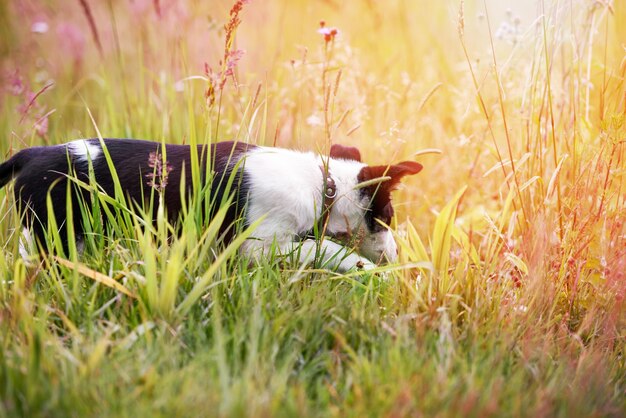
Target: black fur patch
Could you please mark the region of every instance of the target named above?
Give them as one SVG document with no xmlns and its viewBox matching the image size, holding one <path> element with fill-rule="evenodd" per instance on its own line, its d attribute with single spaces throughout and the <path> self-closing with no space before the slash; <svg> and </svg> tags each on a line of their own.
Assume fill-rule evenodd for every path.
<svg viewBox="0 0 626 418">
<path fill-rule="evenodd" d="M 359 189 L 360 198 L 363 200 L 367 199 L 369 203 L 364 215 L 366 225 L 369 231 L 373 233 L 382 231 L 384 228 L 377 220 L 377 219 L 388 225 L 389 225 L 394 214 L 394 212 L 391 201 L 391 194 L 389 189 L 382 184 L 375 184 Z M 379 176 L 379 174 L 370 174 L 370 167 L 364 167 L 359 174 L 357 178 L 359 183 Z"/>
<path fill-rule="evenodd" d="M 44 231 L 49 219 L 46 200 L 49 191 L 57 224 L 60 228 L 61 237 L 66 238 L 67 198 L 68 174 L 73 174 L 82 181 L 89 183 L 89 160 L 84 156 L 77 158 L 72 155 L 73 148 L 66 144 L 46 147 L 34 147 L 20 151 L 11 159 L 0 166 L 0 187 L 6 184 L 12 176 L 16 177 L 15 189 L 16 201 L 25 212 L 24 224 L 32 228 L 37 239 L 44 243 Z M 190 147 L 185 145 L 166 145 L 164 154 L 161 143 L 128 139 L 104 139 L 105 144 L 125 195 L 132 202 L 141 205 L 149 199 L 153 187 L 162 189 L 169 219 L 174 222 L 178 219 L 182 208 L 181 195 L 182 174 L 184 173 L 185 195 L 190 196 L 192 188 L 192 172 Z M 228 181 L 233 176 L 231 193 L 236 193 L 223 226 L 223 232 L 229 233 L 228 227 L 242 215 L 247 198 L 247 184 L 245 172 L 242 168 L 233 173 L 234 168 L 240 157 L 255 146 L 242 143 L 223 142 L 210 145 L 211 153 L 206 146 L 197 146 L 203 186 L 211 178 L 209 198 L 214 202 L 206 216 L 210 219 L 226 194 Z M 104 152 L 100 152 L 92 162 L 95 179 L 99 187 L 110 196 L 115 195 L 115 186 Z M 87 191 L 72 184 L 71 201 L 76 235 L 79 239 L 84 232 L 80 212 L 80 199 L 91 202 Z M 100 148 L 100 141 L 96 139 L 84 140 L 91 145 Z M 167 178 L 167 184 L 162 183 L 163 177 L 154 174 L 160 169 Z M 163 153 L 166 157 L 165 165 L 161 164 Z M 210 164 L 206 161 L 210 155 Z M 207 173 L 207 166 L 212 174 Z"/>
</svg>

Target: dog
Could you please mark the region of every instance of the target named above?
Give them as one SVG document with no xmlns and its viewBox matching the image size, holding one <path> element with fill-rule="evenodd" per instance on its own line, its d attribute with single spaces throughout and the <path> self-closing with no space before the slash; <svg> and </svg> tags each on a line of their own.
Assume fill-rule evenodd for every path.
<svg viewBox="0 0 626 418">
<path fill-rule="evenodd" d="M 394 214 L 390 195 L 404 176 L 416 174 L 422 170 L 422 164 L 407 160 L 398 164 L 369 166 L 362 162 L 357 148 L 334 144 L 328 156 L 280 148 L 259 146 L 237 142 L 218 142 L 208 146 L 199 145 L 195 154 L 188 145 L 164 145 L 158 142 L 132 139 L 79 139 L 62 145 L 33 147 L 22 150 L 0 166 L 0 188 L 15 178 L 14 192 L 16 201 L 24 213 L 23 225 L 31 229 L 40 246 L 45 242 L 45 229 L 49 219 L 47 200 L 49 196 L 63 240 L 67 237 L 67 198 L 71 199 L 75 239 L 79 244 L 86 230 L 79 215 L 81 201 L 90 203 L 92 198 L 85 188 L 76 187 L 74 178 L 87 183 L 94 178 L 99 190 L 113 197 L 121 189 L 128 200 L 139 206 L 156 189 L 162 196 L 169 219 L 176 222 L 193 187 L 192 168 L 194 159 L 202 174 L 201 180 L 213 202 L 221 202 L 225 196 L 231 197 L 222 231 L 227 240 L 232 238 L 233 222 L 241 218 L 247 226 L 259 221 L 250 237 L 239 250 L 253 257 L 263 257 L 272 247 L 282 254 L 296 254 L 301 263 L 310 263 L 316 257 L 324 268 L 345 272 L 355 269 L 373 269 L 377 263 L 392 262 L 397 259 L 397 245 L 388 226 Z M 210 219 L 216 212 L 211 208 L 206 214 Z"/>
</svg>

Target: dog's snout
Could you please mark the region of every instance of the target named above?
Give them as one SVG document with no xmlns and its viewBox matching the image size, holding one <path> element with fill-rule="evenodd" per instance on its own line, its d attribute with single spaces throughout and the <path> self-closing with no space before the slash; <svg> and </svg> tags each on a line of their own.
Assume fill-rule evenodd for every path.
<svg viewBox="0 0 626 418">
<path fill-rule="evenodd" d="M 396 261 L 398 257 L 398 248 L 393 235 L 390 230 L 386 230 L 369 235 L 364 239 L 360 248 L 360 252 L 371 260 L 377 260 L 380 262 L 385 262 L 392 263 Z"/>
<path fill-rule="evenodd" d="M 385 255 L 388 262 L 392 263 L 398 260 L 398 249 L 394 241 L 392 247 L 391 244 L 386 252 L 385 250 Z"/>
<path fill-rule="evenodd" d="M 398 257 L 398 247 L 391 231 L 387 229 L 385 236 L 385 251 L 387 258 L 389 262 L 395 262 Z"/>
</svg>

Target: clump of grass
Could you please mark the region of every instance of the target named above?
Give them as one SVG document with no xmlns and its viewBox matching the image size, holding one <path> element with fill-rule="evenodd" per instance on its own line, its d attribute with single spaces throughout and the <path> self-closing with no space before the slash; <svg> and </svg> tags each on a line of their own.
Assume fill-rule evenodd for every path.
<svg viewBox="0 0 626 418">
<path fill-rule="evenodd" d="M 401 1 L 321 5 L 320 15 L 284 0 L 240 6 L 233 19 L 233 2 L 187 5 L 157 2 L 139 11 L 123 3 L 88 3 L 103 48 L 87 49 L 81 67 L 68 68 L 54 58 L 60 42 L 53 34 L 30 34 L 28 25 L 3 27 L 17 43 L 0 46 L 2 65 L 12 75 L 17 67 L 31 91 L 42 91 L 51 79 L 56 87 L 35 98 L 39 109 L 53 109 L 45 138 L 16 111 L 25 99 L 3 90 L 0 127 L 9 140 L 0 144 L 1 155 L 22 147 L 86 136 L 132 136 L 195 146 L 229 138 L 255 143 L 324 150 L 332 141 L 359 146 L 366 161 L 380 163 L 416 156 L 426 169 L 395 196 L 397 240 L 401 248 L 399 264 L 380 268 L 377 274 L 336 274 L 273 256 L 253 262 L 235 253 L 247 230 L 229 246 L 220 245 L 218 233 L 228 201 L 215 202 L 216 216 L 207 221 L 199 155 L 192 159 L 193 198 L 177 224 L 168 219 L 160 198 L 167 175 L 167 155 L 155 156 L 150 198 L 143 209 L 126 200 L 122 190 L 108 197 L 93 182 L 70 177 L 68 190 L 87 190 L 92 197 L 75 215 L 86 225 L 85 248 L 62 248 L 58 225 L 49 225 L 47 239 L 57 254 L 19 257 L 20 219 L 9 187 L 0 191 L 0 416 L 250 415 L 323 416 L 439 415 L 446 416 L 622 416 L 625 412 L 626 370 L 623 363 L 625 318 L 624 140 L 626 136 L 623 51 L 616 40 L 624 39 L 626 12 L 622 4 L 545 2 L 536 20 L 517 21 L 515 42 L 509 45 L 491 34 L 494 11 L 469 0 L 455 32 L 445 4 L 414 4 Z M 80 3 L 44 11 L 51 28 L 65 19 L 81 18 L 85 33 L 91 32 Z M 0 7 L 25 23 L 42 16 L 34 5 L 11 2 Z M 201 75 L 205 62 L 219 62 L 217 73 L 226 76 L 231 57 L 233 84 Z M 340 36 L 330 38 L 331 27 L 318 34 L 320 19 L 341 28 Z M 118 49 L 106 26 L 127 41 Z M 213 82 L 215 97 L 207 103 L 207 83 Z M 232 31 L 206 21 L 226 20 Z M 246 56 L 229 54 L 245 47 Z"/>
</svg>

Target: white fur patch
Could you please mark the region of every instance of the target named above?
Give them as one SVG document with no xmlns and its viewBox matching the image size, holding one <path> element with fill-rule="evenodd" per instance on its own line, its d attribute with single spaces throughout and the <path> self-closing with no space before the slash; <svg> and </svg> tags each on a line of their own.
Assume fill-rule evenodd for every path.
<svg viewBox="0 0 626 418">
<path fill-rule="evenodd" d="M 247 216 L 250 223 L 267 214 L 266 221 L 257 228 L 254 234 L 264 238 L 288 238 L 311 229 L 322 212 L 323 198 L 323 177 L 321 167 L 324 163 L 321 157 L 311 152 L 301 152 L 276 148 L 261 147 L 245 155 L 245 171 L 249 176 L 250 196 Z M 328 233 L 344 232 L 356 228 L 362 223 L 365 209 L 361 204 L 358 191 L 354 189 L 357 183 L 357 176 L 364 164 L 359 162 L 330 159 L 329 170 L 336 184 L 336 196 L 329 219 Z M 285 235 L 282 237 L 275 237 L 276 233 Z"/>
<path fill-rule="evenodd" d="M 29 254 L 33 253 L 34 245 L 34 240 L 28 228 L 23 228 L 21 236 L 19 240 L 19 246 L 18 251 L 23 261 L 28 265 L 29 261 Z"/>
<path fill-rule="evenodd" d="M 255 231 L 255 236 L 267 241 L 269 245 L 274 237 L 280 242 L 289 241 L 300 232 L 310 229 L 315 221 L 322 205 L 321 187 L 322 175 L 315 157 L 312 153 L 305 153 L 277 148 L 269 148 L 261 147 L 247 154 L 244 163 L 245 170 L 249 177 L 250 196 L 247 211 L 248 222 L 252 222 L 267 214 L 266 218 Z"/>
<path fill-rule="evenodd" d="M 95 161 L 102 152 L 99 144 L 86 140 L 82 139 L 73 141 L 67 144 L 68 149 L 71 154 L 78 162 L 82 162 Z"/>
<path fill-rule="evenodd" d="M 248 176 L 249 196 L 247 211 L 247 221 L 251 223 L 262 217 L 266 216 L 254 232 L 255 239 L 246 241 L 242 247 L 242 252 L 261 255 L 275 242 L 282 253 L 289 252 L 295 247 L 301 247 L 300 261 L 308 262 L 313 255 L 311 249 L 315 242 L 293 242 L 294 238 L 304 232 L 311 230 L 321 215 L 323 203 L 323 173 L 320 168 L 328 161 L 328 168 L 336 186 L 336 195 L 328 221 L 326 233 L 331 236 L 361 230 L 365 232 L 362 247 L 356 250 L 373 262 L 396 260 L 397 246 L 390 231 L 386 230 L 376 233 L 367 232 L 364 217 L 368 202 L 356 188 L 358 174 L 365 164 L 353 160 L 330 159 L 308 152 L 301 152 L 276 148 L 260 147 L 246 154 L 244 168 Z M 322 260 L 330 266 L 338 267 L 340 271 L 346 271 L 359 265 L 369 266 L 373 264 L 355 254 L 351 254 L 351 249 L 324 239 L 323 246 L 326 253 Z"/>
</svg>

